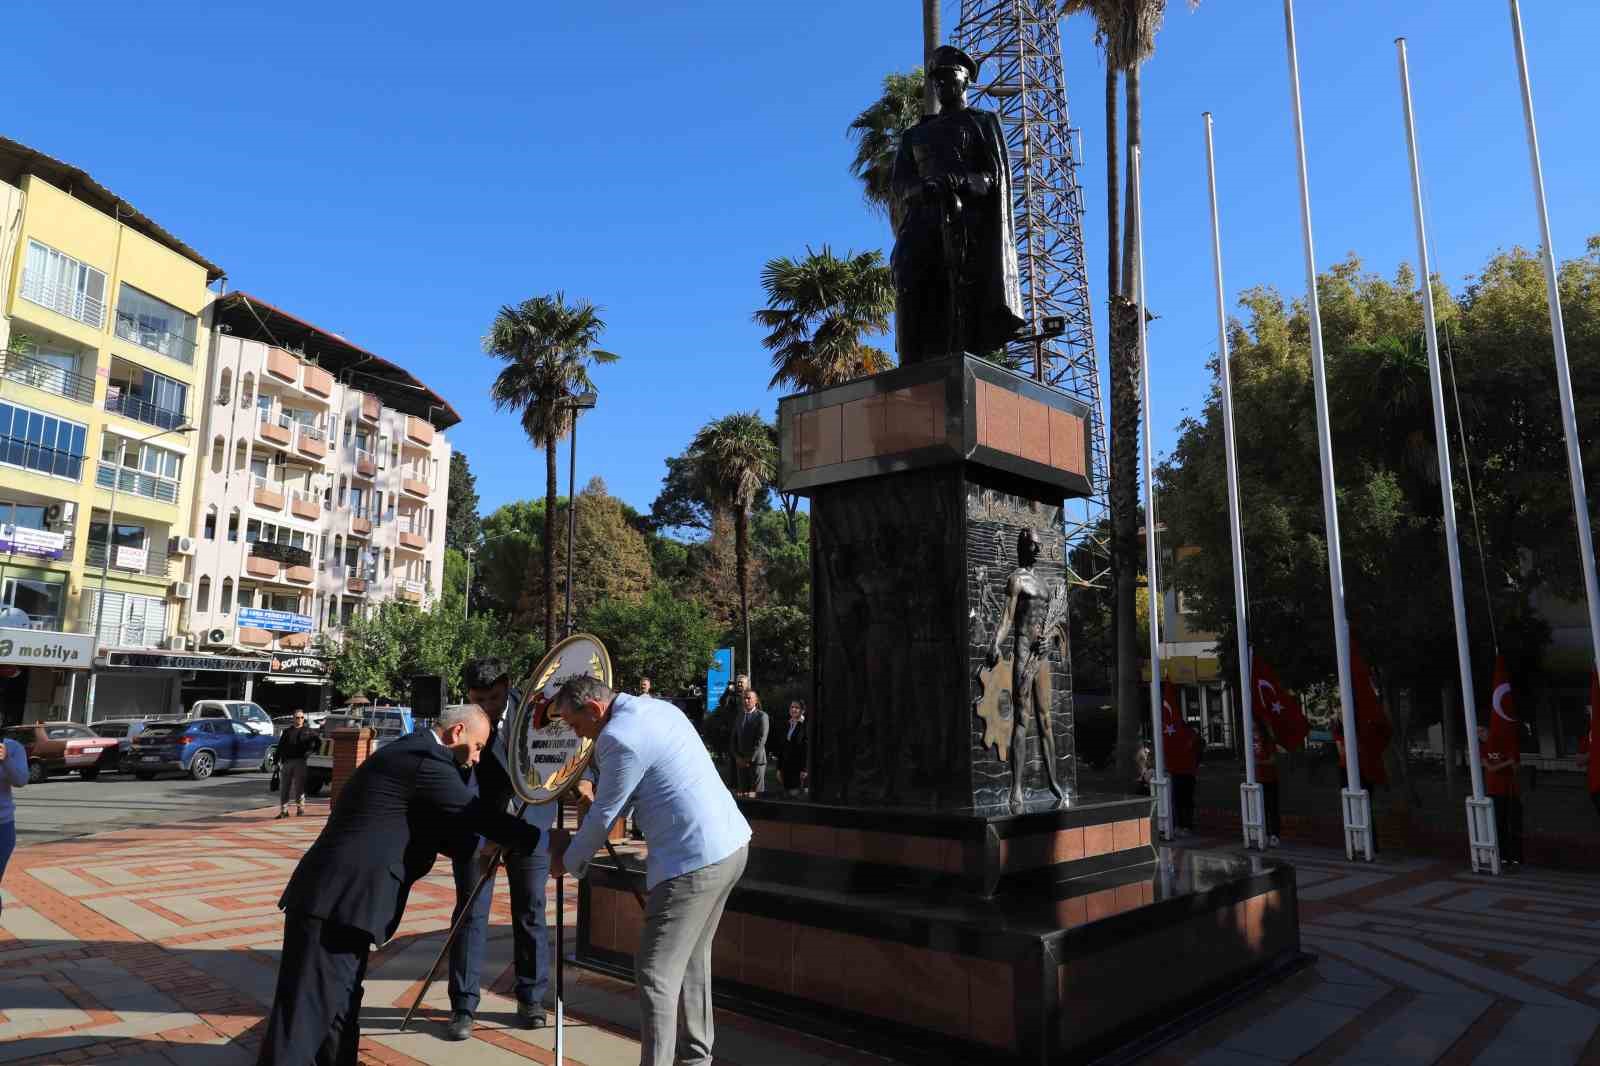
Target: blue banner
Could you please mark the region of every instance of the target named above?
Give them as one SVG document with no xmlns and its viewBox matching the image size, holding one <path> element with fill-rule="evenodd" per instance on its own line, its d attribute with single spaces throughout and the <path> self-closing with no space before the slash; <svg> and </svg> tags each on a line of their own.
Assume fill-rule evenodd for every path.
<svg viewBox="0 0 1600 1066">
<path fill-rule="evenodd" d="M 724 693 L 731 683 L 733 671 L 733 648 L 726 648 L 715 651 L 713 664 L 707 673 L 706 693 L 707 699 L 707 713 L 715 711 Z"/>
<path fill-rule="evenodd" d="M 284 611 L 249 608 L 240 608 L 237 613 L 238 625 L 282 633 L 295 633 L 312 632 L 314 622 L 310 616 Z"/>
</svg>

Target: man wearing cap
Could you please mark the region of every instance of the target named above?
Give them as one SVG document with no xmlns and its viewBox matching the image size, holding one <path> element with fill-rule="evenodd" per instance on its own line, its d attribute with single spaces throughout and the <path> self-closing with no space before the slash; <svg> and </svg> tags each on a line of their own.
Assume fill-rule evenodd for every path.
<svg viewBox="0 0 1600 1066">
<path fill-rule="evenodd" d="M 958 353 L 986 354 L 1003 348 L 1027 324 L 1022 312 L 1011 206 L 1009 157 L 998 117 L 990 112 L 967 107 L 966 90 L 978 77 L 979 65 L 960 49 L 946 45 L 934 50 L 928 72 L 940 104 L 938 113 L 925 117 L 903 135 L 891 172 L 891 212 L 896 234 L 892 265 L 897 299 L 896 334 L 901 366 Z"/>
<path fill-rule="evenodd" d="M 559 805 L 552 803 L 525 807 L 520 820 L 540 830 L 540 844 L 530 852 L 508 853 L 503 860 L 510 893 L 514 951 L 515 985 L 518 1018 L 523 1028 L 536 1029 L 546 1025 L 545 997 L 549 987 L 550 963 L 545 911 L 549 858 L 548 835 Z M 463 678 L 468 700 L 484 709 L 491 724 L 490 739 L 467 785 L 491 808 L 515 814 L 519 804 L 508 771 L 510 763 L 506 745 L 507 713 L 514 713 L 521 697 L 510 685 L 508 670 L 499 658 L 483 658 L 467 663 Z M 448 986 L 452 1012 L 446 1033 L 448 1040 L 468 1040 L 480 1000 L 481 977 L 494 887 L 493 879 L 480 891 L 451 948 Z M 484 863 L 496 846 L 482 840 L 477 858 L 462 856 L 453 860 L 457 897 L 453 920 L 475 887 Z"/>
</svg>

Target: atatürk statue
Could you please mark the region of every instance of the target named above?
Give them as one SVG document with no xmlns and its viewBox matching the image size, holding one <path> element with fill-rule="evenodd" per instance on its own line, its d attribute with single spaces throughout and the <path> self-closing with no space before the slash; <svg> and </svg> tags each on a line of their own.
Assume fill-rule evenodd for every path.
<svg viewBox="0 0 1600 1066">
<path fill-rule="evenodd" d="M 1048 590 L 1033 569 L 1042 549 L 1038 532 L 1026 528 L 1018 534 L 1017 547 L 1019 566 L 1007 578 L 1005 606 L 985 662 L 991 669 L 1001 660 L 1003 643 L 1008 635 L 1012 638 L 1012 725 L 1010 751 L 1012 782 L 1010 802 L 1015 810 L 1023 805 L 1022 777 L 1025 765 L 1026 735 L 1030 719 L 1039 732 L 1048 787 L 1058 801 L 1064 796 L 1057 778 L 1052 706 L 1050 654 L 1061 630 L 1067 623 L 1065 587 L 1059 586 Z"/>
<path fill-rule="evenodd" d="M 1012 220 L 1009 160 L 1000 122 L 994 113 L 967 107 L 966 89 L 978 76 L 978 64 L 958 48 L 943 45 L 933 52 L 928 74 L 935 86 L 941 110 L 904 133 L 892 170 L 892 214 L 897 226 L 892 265 L 897 298 L 896 332 L 901 366 L 957 353 L 986 354 L 1003 348 L 1024 327 Z"/>
</svg>

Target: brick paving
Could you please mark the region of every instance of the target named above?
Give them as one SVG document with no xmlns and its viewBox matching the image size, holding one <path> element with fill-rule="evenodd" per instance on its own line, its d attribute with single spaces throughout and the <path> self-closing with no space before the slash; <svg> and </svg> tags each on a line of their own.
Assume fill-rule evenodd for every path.
<svg viewBox="0 0 1600 1066">
<path fill-rule="evenodd" d="M 1305 946 L 1319 957 L 1316 965 L 1222 1014 L 1146 1059 L 1156 1066 L 1298 1064 L 1600 1064 L 1600 877 L 1535 869 L 1496 880 L 1473 876 L 1455 862 L 1385 855 L 1374 866 L 1354 866 L 1329 849 L 1297 845 L 1281 852 L 1297 868 Z M 18 850 L 7 873 L 0 927 L 0 1064 L 89 1062 L 113 1057 L 122 1065 L 252 1063 L 272 991 L 282 923 L 274 902 L 293 864 L 321 827 L 324 805 L 312 816 L 275 822 L 270 810 L 129 830 Z M 362 1061 L 392 1065 L 552 1063 L 553 1032 L 515 1029 L 505 889 L 497 897 L 487 970 L 492 975 L 473 1041 L 455 1045 L 440 1038 L 448 1004 L 441 980 L 430 994 L 421 1024 L 405 1034 L 396 1029 L 444 935 L 454 894 L 447 863 L 414 889 L 400 936 L 373 959 L 365 1000 Z M 567 1061 L 579 1066 L 637 1063 L 632 989 L 620 982 L 569 968 Z M 724 1066 L 867 1066 L 884 1060 L 799 1033 L 718 1012 L 718 1063 Z M 568 893 L 569 930 L 575 918 L 575 893 Z M 1232 841 L 1200 840 L 1199 846 L 1231 847 Z"/>
</svg>

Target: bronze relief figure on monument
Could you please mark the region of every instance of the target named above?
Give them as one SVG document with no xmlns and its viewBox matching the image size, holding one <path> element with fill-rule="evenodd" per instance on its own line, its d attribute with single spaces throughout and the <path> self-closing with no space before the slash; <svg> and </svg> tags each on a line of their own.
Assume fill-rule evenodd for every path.
<svg viewBox="0 0 1600 1066">
<path fill-rule="evenodd" d="M 901 366 L 954 354 L 999 352 L 1024 326 L 1013 224 L 1009 157 L 1000 121 L 994 113 L 968 107 L 966 93 L 979 74 L 979 65 L 962 50 L 948 45 L 935 49 L 928 70 L 939 100 L 939 110 L 905 132 L 891 174 L 896 243 L 891 258 L 897 301 L 895 330 Z"/>
</svg>

